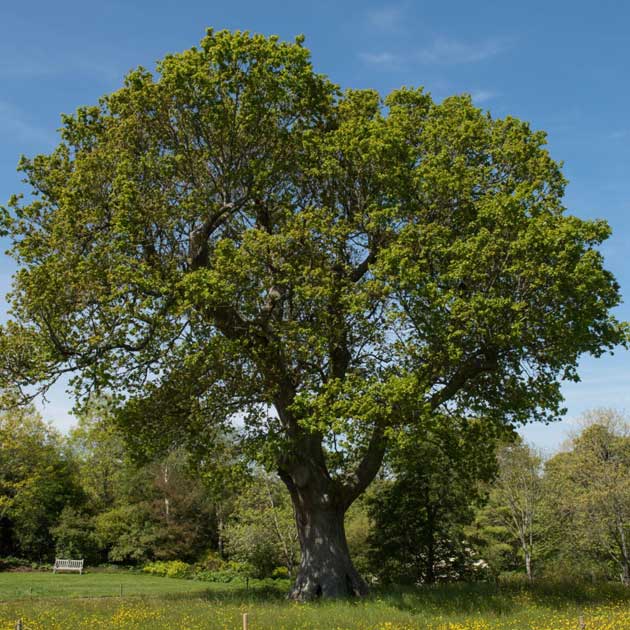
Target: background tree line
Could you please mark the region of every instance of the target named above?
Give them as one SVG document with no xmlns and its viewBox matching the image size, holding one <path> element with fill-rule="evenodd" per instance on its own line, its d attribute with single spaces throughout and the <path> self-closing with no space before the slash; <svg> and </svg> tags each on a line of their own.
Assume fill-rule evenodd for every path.
<svg viewBox="0 0 630 630">
<path fill-rule="evenodd" d="M 368 493 L 348 511 L 345 525 L 351 554 L 360 572 L 382 582 L 430 583 L 435 581 L 494 579 L 505 573 L 522 573 L 532 580 L 542 577 L 580 577 L 595 581 L 616 579 L 630 585 L 630 428 L 624 416 L 614 410 L 597 410 L 584 415 L 581 426 L 559 452 L 547 459 L 512 433 L 497 429 L 493 434 L 483 422 L 446 417 L 428 427 L 405 431 L 395 437 L 379 477 Z M 0 417 L 0 558 L 5 567 L 19 559 L 33 563 L 48 563 L 55 557 L 82 557 L 90 564 L 144 565 L 163 562 L 186 563 L 218 575 L 239 571 L 255 577 L 293 576 L 299 564 L 300 549 L 292 505 L 283 484 L 275 475 L 247 465 L 229 439 L 213 462 L 180 449 L 156 459 L 135 460 L 112 419 L 107 402 L 92 405 L 68 436 L 62 436 L 32 410 L 8 412 Z"/>
</svg>

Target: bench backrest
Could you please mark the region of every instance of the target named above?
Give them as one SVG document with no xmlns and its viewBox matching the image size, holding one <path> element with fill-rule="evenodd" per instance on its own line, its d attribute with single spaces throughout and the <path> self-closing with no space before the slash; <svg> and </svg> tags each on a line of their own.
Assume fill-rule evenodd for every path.
<svg viewBox="0 0 630 630">
<path fill-rule="evenodd" d="M 65 559 L 55 559 L 55 568 L 74 568 L 79 569 L 83 567 L 84 559 L 79 560 Z"/>
</svg>

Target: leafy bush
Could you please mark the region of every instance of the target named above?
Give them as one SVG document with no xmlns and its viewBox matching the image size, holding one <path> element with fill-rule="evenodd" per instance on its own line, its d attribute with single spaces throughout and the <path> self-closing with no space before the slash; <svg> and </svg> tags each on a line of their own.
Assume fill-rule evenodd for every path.
<svg viewBox="0 0 630 630">
<path fill-rule="evenodd" d="M 241 581 L 247 578 L 255 577 L 256 570 L 253 566 L 245 562 L 229 561 L 223 562 L 221 570 L 197 571 L 194 576 L 195 579 L 219 583 L 228 583 Z"/>
<path fill-rule="evenodd" d="M 33 568 L 31 561 L 24 559 L 11 556 L 7 556 L 9 557 L 0 558 L 0 571 L 5 571 L 18 568 Z"/>
<path fill-rule="evenodd" d="M 195 566 L 196 571 L 210 572 L 223 570 L 227 564 L 225 560 L 214 550 L 210 550 L 206 552 Z"/>
<path fill-rule="evenodd" d="M 265 578 L 261 579 L 255 580 L 255 585 L 257 589 L 263 589 L 271 592 L 275 591 L 278 587 L 278 582 L 271 578 Z"/>
<path fill-rule="evenodd" d="M 216 583 L 228 583 L 237 582 L 244 579 L 243 577 L 237 573 L 229 570 L 225 570 L 221 571 L 200 571 L 194 574 L 194 579 L 204 581 Z"/>
<path fill-rule="evenodd" d="M 178 578 L 189 577 L 192 573 L 190 564 L 177 560 L 172 561 L 161 561 L 149 563 L 144 566 L 142 570 L 147 573 L 157 575 L 173 578 Z"/>
<path fill-rule="evenodd" d="M 568 583 L 589 581 L 593 583 L 603 583 L 619 578 L 615 566 L 611 566 L 605 559 L 597 558 L 583 554 L 577 554 L 570 556 L 563 554 L 556 554 L 550 559 L 539 563 L 540 567 L 539 573 L 545 580 Z"/>
<path fill-rule="evenodd" d="M 90 565 L 97 564 L 104 555 L 96 537 L 93 519 L 70 506 L 66 506 L 61 513 L 58 523 L 51 531 L 55 544 L 55 555 L 60 558 L 83 559 Z"/>
<path fill-rule="evenodd" d="M 147 506 L 133 504 L 119 506 L 98 515 L 95 520 L 95 537 L 101 547 L 107 549 L 108 561 L 118 563 L 142 563 L 152 558 L 158 537 L 155 525 L 152 521 L 151 514 Z"/>
<path fill-rule="evenodd" d="M 272 579 L 288 579 L 290 576 L 288 568 L 285 566 L 279 566 L 274 569 L 271 575 Z"/>
</svg>

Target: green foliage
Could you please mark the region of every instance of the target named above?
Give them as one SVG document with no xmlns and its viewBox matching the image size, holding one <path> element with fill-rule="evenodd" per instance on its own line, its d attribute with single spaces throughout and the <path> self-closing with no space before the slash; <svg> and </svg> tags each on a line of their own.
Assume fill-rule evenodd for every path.
<svg viewBox="0 0 630 630">
<path fill-rule="evenodd" d="M 219 480 L 209 476 L 218 469 L 208 463 L 191 468 L 188 454 L 181 451 L 172 453 L 159 461 L 139 463 L 133 461 L 128 448 L 113 421 L 109 401 L 97 400 L 92 403 L 66 440 L 29 411 L 8 413 L 0 419 L 1 444 L 0 461 L 0 554 L 19 554 L 29 559 L 26 564 L 56 557 L 83 558 L 89 566 L 105 562 L 138 564 L 155 559 L 197 561 L 204 554 L 202 565 L 207 570 L 223 570 L 226 563 L 216 551 L 206 551 L 219 543 L 217 515 L 228 517 L 236 491 L 236 480 L 218 492 Z"/>
<path fill-rule="evenodd" d="M 597 355 L 625 339 L 623 328 L 609 313 L 619 300 L 618 287 L 596 248 L 610 235 L 608 225 L 563 214 L 564 177 L 545 149 L 545 134 L 512 117 L 495 120 L 474 107 L 469 97 L 451 97 L 438 104 L 420 89 L 399 89 L 383 99 L 371 90 L 340 92 L 326 78 L 313 72 L 305 47 L 257 35 L 209 31 L 199 47 L 162 59 L 154 76 L 142 67 L 130 73 L 121 89 L 63 119 L 60 144 L 52 154 L 23 159 L 20 167 L 35 195 L 29 202 L 13 197 L 4 212 L 19 269 L 12 298 L 13 319 L 2 328 L 2 375 L 14 385 L 47 384 L 71 367 L 78 393 L 106 388 L 132 397 L 121 418 L 132 436 L 153 443 L 214 444 L 233 414 L 241 411 L 252 455 L 267 463 L 286 450 L 299 457 L 299 428 L 317 429 L 327 442 L 340 437 L 335 468 L 354 467 L 375 424 L 417 423 L 446 402 L 484 417 L 511 421 L 559 417 L 561 378 L 576 378 L 577 359 L 584 351 Z M 266 414 L 269 405 L 276 407 L 277 417 Z"/>
<path fill-rule="evenodd" d="M 474 557 L 464 530 L 474 519 L 474 508 L 482 499 L 481 484 L 490 480 L 495 471 L 496 461 L 495 449 L 496 435 L 483 423 L 443 418 L 431 432 L 415 430 L 402 433 L 388 460 L 393 477 L 380 483 L 368 503 L 373 526 L 370 534 L 372 571 L 383 581 L 391 583 L 430 583 L 467 577 L 474 571 Z"/>
<path fill-rule="evenodd" d="M 253 577 L 262 578 L 271 576 L 280 565 L 292 576 L 299 560 L 299 547 L 294 514 L 286 491 L 279 480 L 275 477 L 262 473 L 254 477 L 250 485 L 243 489 L 235 504 L 234 510 L 225 531 L 227 553 L 231 559 L 247 564 L 251 569 L 247 572 Z"/>
<path fill-rule="evenodd" d="M 216 583 L 226 584 L 233 582 L 241 582 L 251 576 L 255 577 L 256 568 L 248 563 L 233 561 L 223 561 L 219 564 L 214 562 L 214 569 L 208 569 L 201 564 L 191 565 L 177 560 L 175 561 L 158 561 L 145 564 L 141 570 L 145 573 L 174 578 L 186 578 Z M 279 567 L 270 574 L 275 579 L 280 579 L 290 577 L 285 567 Z"/>
<path fill-rule="evenodd" d="M 479 577 L 487 577 L 497 582 L 500 576 L 504 576 L 510 572 L 516 572 L 523 565 L 519 552 L 518 544 L 511 535 L 509 530 L 504 526 L 494 524 L 491 512 L 483 508 L 476 513 L 474 522 L 464 529 L 466 539 L 482 561 L 477 563 Z"/>
<path fill-rule="evenodd" d="M 97 537 L 93 518 L 87 514 L 70 506 L 66 506 L 62 511 L 56 524 L 51 530 L 55 545 L 55 558 L 84 559 L 86 565 L 98 564 L 102 557 L 102 548 Z"/>
<path fill-rule="evenodd" d="M 100 546 L 106 549 L 108 561 L 129 564 L 136 564 L 145 562 L 153 557 L 153 551 L 158 538 L 155 526 L 151 521 L 150 514 L 144 505 L 122 505 L 97 515 L 95 522 L 95 536 Z"/>
<path fill-rule="evenodd" d="M 56 525 L 65 506 L 78 506 L 83 498 L 74 462 L 63 446 L 61 437 L 52 427 L 44 423 L 32 409 L 22 411 L 12 410 L 0 415 L 0 533 L 0 554 L 27 557 L 40 561 L 54 558 L 54 546 L 51 530 Z"/>
<path fill-rule="evenodd" d="M 619 577 L 623 583 L 630 584 L 630 504 L 630 433 L 628 421 L 622 414 L 609 409 L 601 409 L 585 414 L 583 430 L 571 440 L 570 448 L 556 455 L 547 462 L 545 473 L 545 518 L 547 541 L 548 573 L 553 572 L 554 558 L 559 556 L 567 573 L 595 579 L 603 575 L 609 578 Z"/>
<path fill-rule="evenodd" d="M 346 537 L 350 553 L 353 563 L 359 572 L 363 575 L 369 575 L 373 574 L 372 567 L 370 561 L 370 544 L 369 537 L 372 526 L 368 511 L 368 506 L 370 499 L 374 494 L 375 489 L 371 487 L 366 495 L 362 496 L 359 500 L 355 501 L 346 513 L 344 522 Z M 378 482 L 375 483 L 378 489 Z"/>
<path fill-rule="evenodd" d="M 116 502 L 121 490 L 129 485 L 128 477 L 132 466 L 128 452 L 122 436 L 113 423 L 111 405 L 107 399 L 91 400 L 82 414 L 79 415 L 77 425 L 71 430 L 68 441 L 70 447 L 79 466 L 81 482 L 91 508 L 98 511 L 109 508 Z"/>
<path fill-rule="evenodd" d="M 287 579 L 291 577 L 288 568 L 284 566 L 280 566 L 282 567 L 277 567 L 272 571 L 271 576 L 274 579 Z"/>
<path fill-rule="evenodd" d="M 243 583 L 256 573 L 256 568 L 245 562 L 230 561 L 225 562 L 222 569 L 210 570 L 201 570 L 195 572 L 194 579 L 220 584 L 237 583 Z"/>
<path fill-rule="evenodd" d="M 191 565 L 181 561 L 173 560 L 175 561 L 161 561 L 149 563 L 143 566 L 142 571 L 153 575 L 157 575 L 174 578 L 182 578 L 191 576 L 193 572 Z"/>
<path fill-rule="evenodd" d="M 114 392 L 109 402 L 134 448 L 147 457 L 181 447 L 203 462 L 213 449 L 225 453 L 226 435 L 237 437 L 238 453 L 278 473 L 291 489 L 296 507 L 331 502 L 341 515 L 376 476 L 389 438 L 403 427 L 430 433 L 444 417 L 473 417 L 490 427 L 562 416 L 561 381 L 576 380 L 580 354 L 599 355 L 626 341 L 626 329 L 610 312 L 620 301 L 618 284 L 604 266 L 599 247 L 611 232 L 605 221 L 585 221 L 567 214 L 563 205 L 564 177 L 545 147 L 545 134 L 512 117 L 496 119 L 474 107 L 469 96 L 455 96 L 436 103 L 421 89 L 398 89 L 383 98 L 373 90 L 341 90 L 314 70 L 301 38 L 292 43 L 249 33 L 209 30 L 199 47 L 164 57 L 153 74 L 142 67 L 130 72 L 121 89 L 62 119 L 61 142 L 51 154 L 22 159 L 20 166 L 32 195 L 11 197 L 0 222 L 12 241 L 10 251 L 19 266 L 10 298 L 11 319 L 0 328 L 0 385 L 17 388 L 26 398 L 71 371 L 76 399 L 85 403 L 93 392 Z M 142 561 L 188 537 L 180 523 L 159 522 L 145 498 L 98 516 L 95 530 L 113 558 Z M 269 560 L 276 542 L 245 542 L 252 520 L 241 506 L 232 531 L 232 552 L 268 572 L 281 562 Z M 100 482 L 118 474 L 96 467 L 90 491 L 94 500 L 106 501 Z M 294 554 L 287 543 L 281 563 L 290 568 Z"/>
<path fill-rule="evenodd" d="M 197 570 L 210 571 L 216 571 L 225 568 L 226 562 L 215 550 L 210 550 L 205 552 L 195 565 Z"/>
<path fill-rule="evenodd" d="M 188 466 L 189 455 L 182 451 L 173 452 L 157 461 L 141 462 L 134 461 L 113 418 L 111 404 L 108 400 L 93 401 L 69 437 L 70 445 L 80 468 L 82 485 L 87 495 L 86 511 L 92 515 L 94 534 L 104 558 L 116 562 L 142 562 L 149 559 L 180 560 L 194 561 L 217 537 L 216 504 L 207 487 Z"/>
<path fill-rule="evenodd" d="M 7 556 L 0 558 L 0 572 L 15 569 L 25 568 L 29 568 L 32 566 L 32 562 L 28 560 L 23 558 L 19 558 L 11 556 Z"/>
</svg>

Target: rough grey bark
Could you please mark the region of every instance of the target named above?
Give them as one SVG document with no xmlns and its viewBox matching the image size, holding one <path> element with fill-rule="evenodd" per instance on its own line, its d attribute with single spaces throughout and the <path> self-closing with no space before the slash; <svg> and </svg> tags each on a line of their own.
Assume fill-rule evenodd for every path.
<svg viewBox="0 0 630 630">
<path fill-rule="evenodd" d="M 342 597 L 363 596 L 367 594 L 368 587 L 353 565 L 346 540 L 344 518 L 347 509 L 372 481 L 380 468 L 384 456 L 386 443 L 382 426 L 374 426 L 363 457 L 352 474 L 342 480 L 333 478 L 328 469 L 321 435 L 316 432 L 303 431 L 292 416 L 287 401 L 291 397 L 286 395 L 277 400 L 275 406 L 282 422 L 287 428 L 291 439 L 278 461 L 278 473 L 289 491 L 294 509 L 301 552 L 301 561 L 290 597 L 298 601 L 307 601 L 323 597 Z"/>
<path fill-rule="evenodd" d="M 296 483 L 296 478 L 285 471 L 280 471 L 280 476 L 288 487 L 294 506 L 302 557 L 290 598 L 300 601 L 307 601 L 323 597 L 341 597 L 364 596 L 368 591 L 367 585 L 353 565 L 346 540 L 344 521 L 346 506 L 341 496 L 335 491 L 334 484 L 323 475 L 317 475 L 311 470 L 301 484 Z"/>
</svg>

